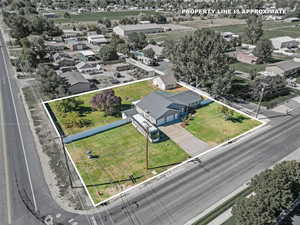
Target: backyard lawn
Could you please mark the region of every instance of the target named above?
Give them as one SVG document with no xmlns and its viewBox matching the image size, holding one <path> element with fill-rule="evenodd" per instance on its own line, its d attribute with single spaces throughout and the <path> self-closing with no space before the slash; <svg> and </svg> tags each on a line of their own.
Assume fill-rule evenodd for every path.
<svg viewBox="0 0 300 225">
<path fill-rule="evenodd" d="M 173 142 L 168 140 L 158 143 L 149 143 L 149 167 L 154 169 L 148 170 L 145 169 L 145 146 L 146 142 L 145 137 L 141 134 L 130 124 L 81 140 L 67 145 L 68 150 L 78 169 L 95 203 L 97 203 L 129 187 L 134 185 L 132 181 L 129 181 L 111 184 L 104 184 L 124 179 L 128 179 L 130 175 L 141 178 L 135 180 L 139 183 L 167 169 L 173 164 L 179 163 L 187 159 L 188 155 Z M 92 151 L 92 154 L 98 157 L 94 159 L 88 159 L 86 152 Z M 103 195 L 99 196 L 96 192 L 100 191 Z"/>
<path fill-rule="evenodd" d="M 93 93 L 79 96 L 74 98 L 83 102 L 80 106 L 81 116 L 91 121 L 91 125 L 87 127 L 78 128 L 80 127 L 68 128 L 63 124 L 63 118 L 66 114 L 59 113 L 57 109 L 58 101 L 53 102 L 49 103 L 51 109 L 54 113 L 58 122 L 66 135 L 70 135 L 89 129 L 99 126 L 105 125 L 118 120 L 122 118 L 119 116 L 105 116 L 104 112 L 92 110 L 90 102 L 93 96 L 98 93 Z M 114 89 L 116 95 L 122 97 L 122 110 L 128 109 L 131 105 L 131 103 L 138 100 L 144 96 L 145 96 L 157 89 L 152 85 L 152 80 L 144 81 L 115 88 Z M 181 91 L 186 90 L 182 87 L 175 89 L 171 92 L 177 91 Z"/>
<path fill-rule="evenodd" d="M 192 118 L 186 126 L 186 129 L 194 135 L 203 141 L 207 142 L 211 146 L 215 146 L 235 137 L 261 124 L 261 123 L 248 117 L 247 117 L 236 112 L 235 111 L 232 120 L 225 120 L 222 112 L 220 112 L 220 104 L 216 103 L 211 103 L 213 104 L 198 109 Z"/>
</svg>

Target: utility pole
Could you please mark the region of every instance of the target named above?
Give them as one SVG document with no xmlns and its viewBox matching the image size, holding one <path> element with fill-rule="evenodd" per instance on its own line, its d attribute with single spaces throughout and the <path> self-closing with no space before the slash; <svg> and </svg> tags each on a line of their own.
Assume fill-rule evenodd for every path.
<svg viewBox="0 0 300 225">
<path fill-rule="evenodd" d="M 146 168 L 148 171 L 149 167 L 149 126 L 147 126 L 146 131 L 147 132 L 146 139 Z"/>
<path fill-rule="evenodd" d="M 65 147 L 63 140 L 63 138 L 60 134 L 60 138 L 59 136 L 61 142 L 62 148 L 63 146 L 63 151 L 65 159 L 66 166 L 68 171 L 68 176 L 70 184 L 72 188 L 74 187 L 73 184 L 71 176 L 71 173 L 70 168 L 68 163 L 68 159 Z"/>
<path fill-rule="evenodd" d="M 265 85 L 264 83 L 262 88 L 260 97 L 259 102 L 256 113 L 256 116 L 255 116 L 257 119 L 260 110 L 262 101 L 263 99 L 265 89 Z"/>
</svg>

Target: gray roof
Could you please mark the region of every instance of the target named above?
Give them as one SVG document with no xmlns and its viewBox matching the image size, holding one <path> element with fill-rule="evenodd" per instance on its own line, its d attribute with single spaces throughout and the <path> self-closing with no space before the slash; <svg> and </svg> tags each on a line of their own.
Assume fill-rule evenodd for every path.
<svg viewBox="0 0 300 225">
<path fill-rule="evenodd" d="M 202 98 L 201 96 L 193 91 L 188 90 L 190 91 L 186 91 L 178 93 L 177 93 L 171 96 L 171 99 L 177 104 L 188 105 L 193 103 L 193 102 L 201 100 Z"/>
<path fill-rule="evenodd" d="M 79 83 L 89 83 L 89 82 L 86 78 L 85 79 L 81 73 L 73 71 L 69 71 L 71 72 L 67 72 L 60 74 L 60 76 L 66 79 L 68 83 L 72 86 Z"/>
<path fill-rule="evenodd" d="M 167 75 L 162 75 L 158 77 L 166 84 L 164 85 L 172 85 L 177 84 L 177 81 L 174 75 L 173 74 L 169 74 Z"/>
<path fill-rule="evenodd" d="M 283 70 L 284 71 L 288 71 L 296 69 L 300 69 L 300 62 L 298 62 L 294 60 L 291 60 L 287 61 L 283 61 L 276 63 L 268 65 L 271 66 L 276 66 Z"/>
<path fill-rule="evenodd" d="M 159 91 L 154 91 L 140 100 L 136 105 L 144 111 L 148 113 L 155 119 L 159 119 L 164 116 L 172 114 L 177 113 L 180 108 L 185 107 L 194 102 L 201 100 L 202 98 L 201 96 L 197 94 L 192 91 L 186 91 L 178 93 L 171 93 Z"/>
</svg>

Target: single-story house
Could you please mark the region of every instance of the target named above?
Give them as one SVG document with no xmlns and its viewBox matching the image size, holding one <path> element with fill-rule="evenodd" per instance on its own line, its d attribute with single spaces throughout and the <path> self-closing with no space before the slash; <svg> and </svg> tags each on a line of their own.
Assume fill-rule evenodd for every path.
<svg viewBox="0 0 300 225">
<path fill-rule="evenodd" d="M 61 42 L 57 42 L 53 41 L 54 42 L 45 42 L 46 50 L 49 52 L 60 52 L 65 50 L 66 49 L 66 45 L 65 44 Z"/>
<path fill-rule="evenodd" d="M 70 85 L 68 89 L 71 94 L 74 94 L 89 91 L 91 90 L 91 86 L 89 81 L 80 73 L 79 72 L 69 71 L 71 72 L 66 72 L 59 75 L 67 80 L 66 81 L 70 84 L 68 85 Z"/>
<path fill-rule="evenodd" d="M 266 67 L 266 71 L 269 73 L 282 76 L 288 77 L 299 74 L 300 72 L 300 60 L 298 59 L 292 59 L 294 60 L 283 61 L 272 64 L 270 64 Z"/>
<path fill-rule="evenodd" d="M 160 91 L 155 91 L 144 97 L 138 102 L 135 105 L 135 110 L 146 119 L 154 125 L 159 126 L 169 123 L 176 122 L 174 121 L 180 120 L 190 112 L 190 110 L 194 109 L 200 106 L 203 99 L 200 95 L 192 91 L 186 91 L 178 93 L 172 93 Z"/>
<path fill-rule="evenodd" d="M 143 47 L 143 50 L 150 49 L 152 49 L 155 53 L 155 58 L 160 59 L 164 58 L 163 57 L 163 49 L 165 48 L 157 45 L 148 44 L 144 49 Z"/>
<path fill-rule="evenodd" d="M 258 59 L 259 58 L 255 56 L 251 53 L 246 52 L 242 52 L 238 51 L 237 53 L 236 51 L 236 59 L 240 62 L 248 64 L 256 64 Z"/>
<path fill-rule="evenodd" d="M 68 45 L 78 42 L 78 37 L 69 37 L 71 38 L 66 38 L 65 37 L 64 42 Z"/>
<path fill-rule="evenodd" d="M 75 66 L 77 70 L 81 73 L 87 73 L 99 71 L 101 70 L 101 66 L 97 63 L 81 62 L 79 63 Z"/>
<path fill-rule="evenodd" d="M 299 44 L 298 41 L 288 36 L 281 36 L 283 37 L 278 37 L 270 39 L 270 40 L 272 43 L 274 49 L 291 48 L 297 48 Z"/>
<path fill-rule="evenodd" d="M 130 70 L 131 66 L 130 64 L 126 63 L 116 63 L 118 64 L 113 64 L 112 66 L 114 70 L 119 71 L 119 72 L 122 71 Z"/>
<path fill-rule="evenodd" d="M 91 35 L 87 37 L 88 43 L 90 44 L 97 45 L 106 44 L 110 42 L 104 35 Z"/>
<path fill-rule="evenodd" d="M 63 38 L 66 38 L 64 39 L 68 38 L 81 36 L 83 35 L 83 31 L 79 31 L 71 29 L 64 29 L 63 31 L 64 35 L 63 33 Z"/>
<path fill-rule="evenodd" d="M 52 57 L 53 61 L 56 61 L 62 58 L 67 58 L 72 59 L 72 58 L 69 54 L 62 52 L 58 52 L 52 55 Z"/>
<path fill-rule="evenodd" d="M 70 50 L 74 51 L 78 51 L 85 50 L 89 49 L 89 48 L 86 43 L 82 42 L 74 42 L 76 43 L 72 43 L 67 46 L 71 49 Z"/>
<path fill-rule="evenodd" d="M 59 67 L 67 67 L 74 66 L 76 63 L 74 59 L 70 58 L 66 58 L 64 57 L 60 58 L 53 63 Z"/>
<path fill-rule="evenodd" d="M 85 51 L 80 51 L 78 57 L 83 61 L 95 61 L 96 59 L 96 55 L 93 51 L 89 50 L 83 50 Z"/>
<path fill-rule="evenodd" d="M 228 41 L 232 41 L 234 39 L 239 38 L 239 35 L 235 34 L 231 32 L 221 32 L 221 36 L 222 36 L 224 40 Z"/>
<path fill-rule="evenodd" d="M 153 79 L 153 85 L 157 87 L 162 90 L 166 90 L 173 89 L 177 87 L 177 81 L 174 75 L 162 75 Z"/>
</svg>

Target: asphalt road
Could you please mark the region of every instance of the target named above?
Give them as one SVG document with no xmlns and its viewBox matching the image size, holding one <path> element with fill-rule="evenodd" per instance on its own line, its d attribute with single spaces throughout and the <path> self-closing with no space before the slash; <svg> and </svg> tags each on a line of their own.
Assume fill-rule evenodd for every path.
<svg viewBox="0 0 300 225">
<path fill-rule="evenodd" d="M 54 201 L 45 182 L 31 132 L 22 103 L 19 97 L 19 90 L 15 80 L 12 75 L 7 73 L 4 60 L 7 55 L 5 51 L 0 50 L 0 92 L 2 99 L 0 106 L 3 110 L 3 119 L 1 123 L 0 136 L 1 143 L 5 143 L 1 137 L 3 131 L 5 135 L 6 149 L 0 145 L 0 156 L 1 160 L 0 167 L 0 217 L 1 224 L 7 224 L 9 211 L 11 214 L 11 224 L 22 225 L 42 224 L 37 218 L 43 218 L 50 215 L 55 221 L 64 224 L 81 225 L 112 225 L 182 225 L 219 200 L 223 198 L 250 179 L 253 175 L 270 166 L 296 149 L 300 146 L 300 110 L 295 110 L 292 117 L 287 117 L 269 129 L 236 143 L 230 145 L 201 158 L 201 162 L 192 162 L 166 176 L 152 182 L 111 203 L 107 206 L 99 208 L 99 212 L 93 217 L 70 213 L 61 209 Z M 7 173 L 3 158 L 6 151 L 10 170 Z M 36 206 L 40 210 L 34 214 L 34 198 L 36 202 Z M 6 190 L 7 185 L 6 176 L 9 181 L 9 197 Z M 8 78 L 11 82 L 13 95 L 10 91 Z M 13 98 L 16 104 L 16 111 L 13 104 Z M 28 163 L 26 164 L 25 155 Z M 19 128 L 21 132 L 20 137 Z"/>
</svg>

